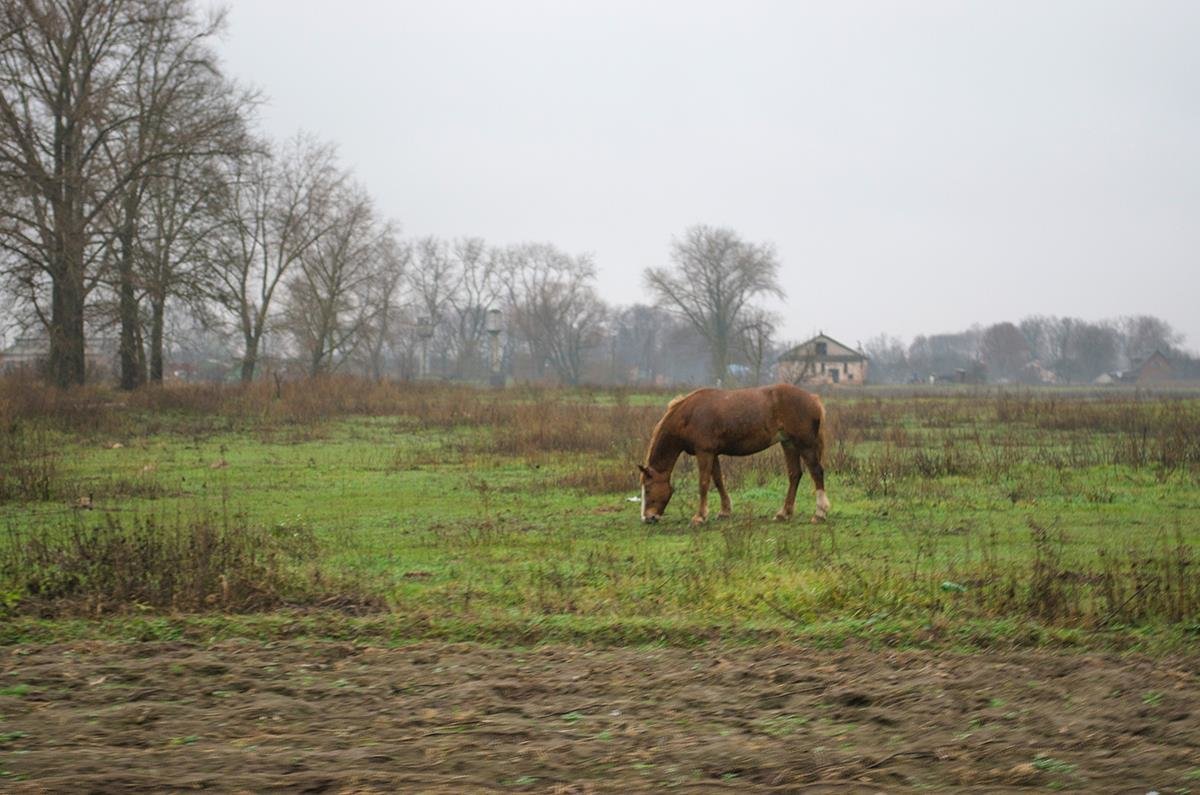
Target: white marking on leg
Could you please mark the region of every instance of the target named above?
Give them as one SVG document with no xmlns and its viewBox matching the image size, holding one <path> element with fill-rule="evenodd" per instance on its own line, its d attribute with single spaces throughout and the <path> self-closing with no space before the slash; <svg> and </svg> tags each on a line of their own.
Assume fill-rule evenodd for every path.
<svg viewBox="0 0 1200 795">
<path fill-rule="evenodd" d="M 816 491 L 816 499 L 817 513 L 822 516 L 826 515 L 830 508 L 830 502 L 828 499 L 824 490 L 821 489 Z"/>
</svg>

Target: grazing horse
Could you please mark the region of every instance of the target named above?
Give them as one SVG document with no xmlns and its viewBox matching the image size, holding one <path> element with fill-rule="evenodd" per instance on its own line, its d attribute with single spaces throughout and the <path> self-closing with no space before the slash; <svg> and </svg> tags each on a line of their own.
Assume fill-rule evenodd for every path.
<svg viewBox="0 0 1200 795">
<path fill-rule="evenodd" d="M 700 389 L 672 400 L 654 429 L 644 465 L 640 465 L 642 492 L 642 520 L 647 523 L 656 522 L 662 515 L 674 491 L 669 478 L 681 452 L 696 456 L 699 474 L 699 508 L 691 523 L 698 524 L 707 520 L 707 497 L 710 481 L 715 483 L 721 498 L 720 518 L 730 515 L 731 503 L 722 478 L 719 455 L 748 456 L 778 443 L 783 446 L 789 480 L 785 501 L 775 518 L 784 522 L 792 517 L 797 489 L 803 473 L 801 462 L 808 468 L 816 489 L 816 510 L 812 522 L 824 520 L 831 505 L 824 492 L 823 458 L 825 412 L 819 397 L 787 383 L 734 390 Z"/>
</svg>

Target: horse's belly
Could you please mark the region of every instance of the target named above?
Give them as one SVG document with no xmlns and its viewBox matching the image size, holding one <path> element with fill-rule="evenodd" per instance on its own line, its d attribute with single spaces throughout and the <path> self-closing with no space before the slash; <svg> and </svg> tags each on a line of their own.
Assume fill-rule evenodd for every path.
<svg viewBox="0 0 1200 795">
<path fill-rule="evenodd" d="M 766 449 L 776 443 L 778 439 L 769 435 L 763 434 L 740 439 L 735 441 L 731 440 L 722 446 L 718 453 L 726 455 L 739 456 L 753 455 Z"/>
</svg>

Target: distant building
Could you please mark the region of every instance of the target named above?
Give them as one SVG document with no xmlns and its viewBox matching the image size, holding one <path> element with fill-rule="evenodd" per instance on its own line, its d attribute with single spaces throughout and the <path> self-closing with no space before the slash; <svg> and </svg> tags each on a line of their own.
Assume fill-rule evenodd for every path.
<svg viewBox="0 0 1200 795">
<path fill-rule="evenodd" d="M 48 336 L 43 335 L 16 337 L 12 345 L 0 351 L 0 373 L 8 374 L 21 372 L 44 373 L 48 362 L 50 345 Z M 103 378 L 112 377 L 116 371 L 117 352 L 119 345 L 118 339 L 102 337 L 87 339 L 85 351 L 85 366 L 89 372 Z"/>
<path fill-rule="evenodd" d="M 784 382 L 808 385 L 833 384 L 858 385 L 866 383 L 869 359 L 864 353 L 821 333 L 815 337 L 795 347 L 781 355 L 778 360 L 779 379 Z"/>
<path fill-rule="evenodd" d="M 1137 364 L 1125 375 L 1128 382 L 1138 384 L 1148 384 L 1172 381 L 1176 378 L 1172 364 L 1164 354 L 1156 349 L 1152 354 Z"/>
<path fill-rule="evenodd" d="M 1103 374 L 1093 381 L 1099 385 L 1122 384 L 1149 384 L 1170 382 L 1185 376 L 1181 373 L 1176 373 L 1176 369 L 1170 360 L 1156 349 L 1152 354 L 1134 365 L 1131 369 L 1124 371 L 1114 371 Z"/>
<path fill-rule="evenodd" d="M 929 376 L 929 384 L 962 384 L 981 385 L 987 382 L 987 367 L 982 361 L 973 360 L 968 367 L 963 367 Z"/>
<path fill-rule="evenodd" d="M 0 372 L 5 373 L 28 372 L 41 372 L 48 358 L 49 346 L 48 338 L 33 336 L 17 337 L 11 345 L 0 351 Z"/>
<path fill-rule="evenodd" d="M 1058 383 L 1058 377 L 1054 372 L 1038 360 L 1034 360 L 1027 363 L 1020 369 L 1018 379 L 1020 383 L 1031 385 L 1046 385 Z"/>
</svg>

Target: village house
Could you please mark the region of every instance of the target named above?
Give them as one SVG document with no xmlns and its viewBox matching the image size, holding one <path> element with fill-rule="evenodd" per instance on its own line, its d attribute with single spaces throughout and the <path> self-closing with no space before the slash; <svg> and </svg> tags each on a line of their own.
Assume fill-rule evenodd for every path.
<svg viewBox="0 0 1200 795">
<path fill-rule="evenodd" d="M 1115 384 L 1130 384 L 1147 385 L 1194 380 L 1197 376 L 1191 372 L 1186 361 L 1173 362 L 1159 350 L 1155 350 L 1152 354 L 1137 362 L 1129 370 L 1104 373 L 1093 382 L 1102 385 Z"/>
<path fill-rule="evenodd" d="M 1175 374 L 1171 362 L 1162 352 L 1155 350 L 1152 354 L 1136 364 L 1125 376 L 1127 381 L 1138 384 L 1145 384 L 1160 383 L 1175 380 Z"/>
<path fill-rule="evenodd" d="M 784 382 L 806 385 L 832 384 L 859 385 L 867 383 L 868 357 L 860 351 L 837 341 L 822 332 L 811 339 L 794 347 L 780 356 L 778 360 L 779 379 Z"/>
<path fill-rule="evenodd" d="M 48 360 L 50 347 L 49 338 L 43 335 L 17 337 L 9 347 L 0 350 L 0 373 L 6 374 L 23 373 L 42 373 Z M 88 372 L 103 378 L 114 377 L 116 373 L 118 340 L 114 338 L 103 337 L 87 339 L 85 354 L 85 365 Z"/>
</svg>

